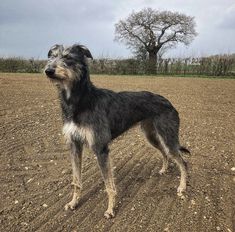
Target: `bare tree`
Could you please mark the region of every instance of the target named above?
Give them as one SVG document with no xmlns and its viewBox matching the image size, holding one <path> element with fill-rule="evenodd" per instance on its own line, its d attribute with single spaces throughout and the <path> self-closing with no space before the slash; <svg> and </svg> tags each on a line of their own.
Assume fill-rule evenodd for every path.
<svg viewBox="0 0 235 232">
<path fill-rule="evenodd" d="M 115 24 L 115 40 L 121 42 L 125 43 L 135 54 L 144 54 L 144 57 L 148 57 L 150 66 L 150 72 L 155 73 L 156 62 L 158 54 L 160 54 L 161 49 L 165 50 L 174 47 L 179 43 L 182 43 L 186 45 L 190 44 L 196 35 L 194 17 L 189 16 L 176 12 L 165 11 L 161 11 L 154 10 L 150 8 L 146 8 L 138 12 L 134 12 L 128 16 L 125 20 L 121 20 Z"/>
</svg>

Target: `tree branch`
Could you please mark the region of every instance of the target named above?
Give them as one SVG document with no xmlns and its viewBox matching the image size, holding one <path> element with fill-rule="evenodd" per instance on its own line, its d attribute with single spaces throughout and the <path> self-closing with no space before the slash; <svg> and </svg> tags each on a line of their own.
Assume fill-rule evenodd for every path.
<svg viewBox="0 0 235 232">
<path fill-rule="evenodd" d="M 123 24 L 124 29 L 132 36 L 138 40 L 146 47 L 147 47 L 147 43 L 144 42 L 140 37 L 135 34 L 124 25 Z"/>
<path fill-rule="evenodd" d="M 161 43 L 162 45 L 170 41 L 177 41 L 176 37 L 177 33 L 183 33 L 183 31 L 181 30 L 177 31 L 175 31 L 172 37 L 168 38 L 168 39 Z"/>
<path fill-rule="evenodd" d="M 160 35 L 159 35 L 157 43 L 160 45 L 162 43 L 160 41 L 163 36 L 164 35 L 166 30 L 172 26 L 173 25 L 169 25 L 165 27 L 162 29 L 162 30 Z"/>
</svg>

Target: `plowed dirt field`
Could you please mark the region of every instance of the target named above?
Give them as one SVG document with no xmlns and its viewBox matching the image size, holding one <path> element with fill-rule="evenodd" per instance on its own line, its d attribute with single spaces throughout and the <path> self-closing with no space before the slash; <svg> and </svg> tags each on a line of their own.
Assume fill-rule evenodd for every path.
<svg viewBox="0 0 235 232">
<path fill-rule="evenodd" d="M 118 193 L 117 205 L 115 209 L 116 217 L 110 220 L 104 219 L 103 214 L 107 206 L 107 199 L 101 176 L 95 157 L 89 150 L 85 149 L 83 167 L 83 194 L 78 208 L 74 211 L 64 211 L 64 205 L 72 198 L 71 173 L 71 167 L 69 157 L 69 150 L 64 142 L 61 130 L 62 125 L 59 102 L 55 88 L 43 75 L 35 74 L 0 74 L 0 207 L 0 231 L 39 231 L 43 232 L 68 231 L 88 232 L 92 231 L 121 232 L 132 231 L 143 232 L 186 232 L 235 231 L 235 89 L 235 80 L 212 79 L 156 77 L 92 76 L 92 80 L 97 86 L 112 89 L 116 91 L 127 90 L 148 90 L 162 95 L 168 98 L 179 111 L 181 119 L 180 139 L 182 144 L 191 150 L 191 156 L 184 156 L 189 165 L 189 178 L 187 195 L 184 200 L 177 198 L 176 191 L 179 181 L 179 172 L 173 164 L 167 174 L 161 176 L 157 173 L 161 167 L 161 160 L 158 151 L 147 145 L 139 127 L 135 127 L 114 141 L 110 147 Z"/>
</svg>

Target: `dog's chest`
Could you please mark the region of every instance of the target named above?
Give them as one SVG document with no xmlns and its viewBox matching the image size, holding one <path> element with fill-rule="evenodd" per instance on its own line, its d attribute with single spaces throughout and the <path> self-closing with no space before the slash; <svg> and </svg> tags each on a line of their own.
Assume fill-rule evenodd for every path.
<svg viewBox="0 0 235 232">
<path fill-rule="evenodd" d="M 90 128 L 86 126 L 83 126 L 75 124 L 73 121 L 69 121 L 71 122 L 66 122 L 63 127 L 63 133 L 67 142 L 71 142 L 72 139 L 76 140 L 80 140 L 80 141 L 89 145 L 90 146 L 92 146 L 93 142 L 93 138 L 94 138 L 93 134 L 93 130 Z"/>
</svg>

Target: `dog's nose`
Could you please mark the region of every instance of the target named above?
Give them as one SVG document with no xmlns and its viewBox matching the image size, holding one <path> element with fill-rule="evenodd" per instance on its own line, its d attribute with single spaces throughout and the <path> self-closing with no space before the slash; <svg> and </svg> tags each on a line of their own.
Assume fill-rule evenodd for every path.
<svg viewBox="0 0 235 232">
<path fill-rule="evenodd" d="M 55 73 L 55 69 L 49 68 L 48 67 L 45 71 L 46 75 L 51 76 Z"/>
</svg>

